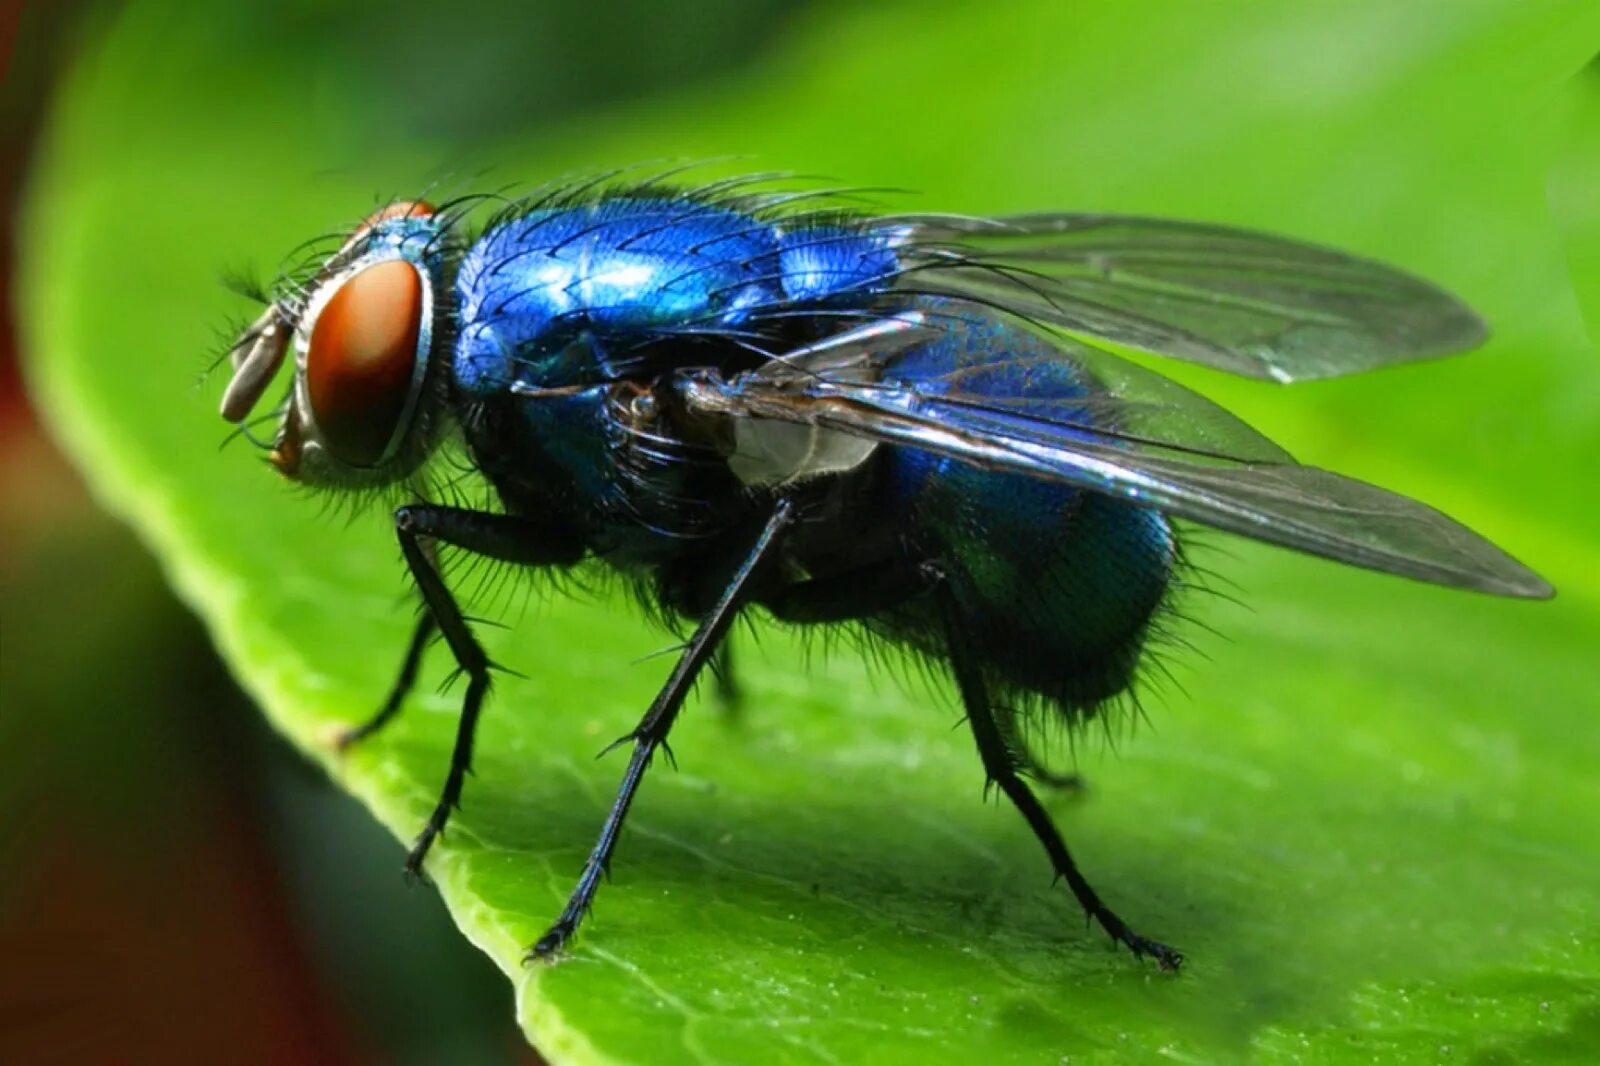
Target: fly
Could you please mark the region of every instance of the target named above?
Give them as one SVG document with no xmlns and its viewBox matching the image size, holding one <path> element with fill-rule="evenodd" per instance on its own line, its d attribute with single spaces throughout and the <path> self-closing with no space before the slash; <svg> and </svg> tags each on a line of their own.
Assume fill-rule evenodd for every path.
<svg viewBox="0 0 1600 1066">
<path fill-rule="evenodd" d="M 264 311 L 235 344 L 223 416 L 244 421 L 292 351 L 294 371 L 270 456 L 284 476 L 315 487 L 404 492 L 393 526 L 424 606 L 395 686 L 374 718 L 343 733 L 344 746 L 373 734 L 399 711 L 429 640 L 439 633 L 467 679 L 456 742 L 438 803 L 406 859 L 415 874 L 458 803 L 492 669 L 440 568 L 434 544 L 529 567 L 607 566 L 645 590 L 665 614 L 696 626 L 659 695 L 622 743 L 633 749 L 619 791 L 567 905 L 528 957 L 557 954 L 583 921 L 638 788 L 700 671 L 719 653 L 734 618 L 753 606 L 789 625 L 844 625 L 942 664 L 955 680 L 986 776 L 1015 805 L 1082 906 L 1116 942 L 1173 970 L 1182 954 L 1131 929 L 1089 885 L 1026 779 L 1047 776 L 1027 747 L 1027 722 L 1036 714 L 1082 724 L 1127 690 L 1185 572 L 1181 519 L 1368 569 L 1510 597 L 1549 597 L 1548 584 L 1486 540 L 1426 504 L 1304 464 L 1207 399 L 1112 352 L 1106 342 L 1279 383 L 1332 377 L 1469 349 L 1486 336 L 1481 319 L 1441 289 L 1389 267 L 1324 248 L 1228 227 L 1117 215 L 872 216 L 763 192 L 735 179 L 697 188 L 600 181 L 508 202 L 474 225 L 482 199 L 392 202 L 276 286 Z M 475 511 L 428 501 L 426 466 L 451 437 L 493 487 L 496 507 Z"/>
</svg>

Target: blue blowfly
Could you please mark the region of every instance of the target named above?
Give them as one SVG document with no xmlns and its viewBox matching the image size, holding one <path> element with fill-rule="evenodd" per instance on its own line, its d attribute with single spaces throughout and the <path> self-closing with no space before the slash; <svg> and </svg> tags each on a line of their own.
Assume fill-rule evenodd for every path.
<svg viewBox="0 0 1600 1066">
<path fill-rule="evenodd" d="M 424 606 L 393 690 L 374 718 L 343 733 L 346 745 L 373 734 L 400 709 L 430 638 L 440 633 L 467 680 L 455 745 L 440 798 L 406 861 L 415 874 L 458 803 L 492 668 L 450 591 L 435 546 L 531 567 L 598 565 L 623 575 L 663 614 L 695 626 L 665 684 L 625 742 L 633 748 L 618 794 L 566 907 L 528 956 L 558 953 L 585 916 L 639 786 L 695 681 L 746 607 L 798 626 L 845 625 L 941 664 L 954 679 L 986 776 L 1015 805 L 1080 903 L 1116 942 L 1174 969 L 1181 953 L 1132 930 L 1089 885 L 1026 779 L 1043 771 L 1026 747 L 1029 714 L 1084 723 L 1130 687 L 1149 637 L 1184 574 L 1180 519 L 1389 574 L 1511 597 L 1548 597 L 1549 585 L 1492 544 L 1433 508 L 1371 485 L 1303 464 L 1212 402 L 1107 350 L 1106 342 L 1279 383 L 1332 377 L 1473 348 L 1486 334 L 1480 318 L 1445 292 L 1392 268 L 1321 247 L 1217 225 L 1095 214 L 875 216 L 740 178 L 684 188 L 665 178 L 627 184 L 614 174 L 525 196 L 395 201 L 336 237 L 262 296 L 267 308 L 233 345 L 223 416 L 244 421 L 293 347 L 294 379 L 281 405 L 270 459 L 285 476 L 315 487 L 403 492 L 393 526 Z M 494 506 L 473 510 L 429 501 L 427 462 L 450 437 L 492 486 Z"/>
</svg>

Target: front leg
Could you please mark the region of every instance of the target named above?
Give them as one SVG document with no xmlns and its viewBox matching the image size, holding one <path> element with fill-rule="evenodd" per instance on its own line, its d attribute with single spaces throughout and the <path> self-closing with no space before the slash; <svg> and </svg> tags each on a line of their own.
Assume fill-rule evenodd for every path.
<svg viewBox="0 0 1600 1066">
<path fill-rule="evenodd" d="M 411 876 L 420 875 L 427 852 L 459 803 L 465 775 L 469 770 L 478 716 L 490 685 L 490 663 L 463 617 L 426 542 L 441 542 L 496 559 L 531 565 L 570 564 L 582 557 L 582 546 L 544 526 L 516 517 L 440 506 L 419 504 L 402 507 L 395 512 L 395 527 L 403 555 L 424 602 L 432 626 L 436 626 L 468 681 L 446 780 L 436 807 L 407 856 L 406 869 Z M 402 674 L 400 691 L 407 687 L 429 625 L 421 622 L 407 658 L 408 670 Z M 379 716 L 380 723 L 394 713 L 388 704 Z"/>
<path fill-rule="evenodd" d="M 334 744 L 339 751 L 343 752 L 379 731 L 397 716 L 415 683 L 427 645 L 437 630 L 432 613 L 424 607 L 418 618 L 399 673 L 391 687 L 389 694 L 377 712 L 364 722 L 341 729 L 334 737 Z"/>
</svg>

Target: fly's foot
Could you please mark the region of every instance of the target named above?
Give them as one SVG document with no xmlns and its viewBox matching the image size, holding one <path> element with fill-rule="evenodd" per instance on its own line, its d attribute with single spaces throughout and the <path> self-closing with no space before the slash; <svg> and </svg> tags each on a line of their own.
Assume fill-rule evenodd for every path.
<svg viewBox="0 0 1600 1066">
<path fill-rule="evenodd" d="M 563 918 L 555 923 L 527 952 L 522 959 L 525 965 L 554 962 L 575 931 L 576 923 Z"/>
<path fill-rule="evenodd" d="M 441 828 L 430 820 L 412 846 L 405 861 L 405 877 L 409 883 L 426 882 L 427 878 L 424 868 L 424 861 Z"/>
<path fill-rule="evenodd" d="M 318 730 L 318 741 L 337 755 L 342 756 L 373 731 L 365 725 L 328 724 Z"/>
<path fill-rule="evenodd" d="M 1159 942 L 1134 934 L 1130 933 L 1121 941 L 1139 958 L 1150 957 L 1155 960 L 1161 972 L 1177 972 L 1181 967 L 1185 956 L 1179 951 Z"/>
<path fill-rule="evenodd" d="M 1104 911 L 1095 916 L 1114 942 L 1126 946 L 1138 958 L 1152 957 L 1162 972 L 1177 972 L 1185 959 L 1181 952 L 1157 941 L 1142 936 L 1134 932 L 1114 914 L 1108 911 Z"/>
<path fill-rule="evenodd" d="M 330 744 L 338 754 L 344 754 L 368 735 L 368 731 L 358 726 L 336 728 L 332 731 L 329 737 Z"/>
</svg>

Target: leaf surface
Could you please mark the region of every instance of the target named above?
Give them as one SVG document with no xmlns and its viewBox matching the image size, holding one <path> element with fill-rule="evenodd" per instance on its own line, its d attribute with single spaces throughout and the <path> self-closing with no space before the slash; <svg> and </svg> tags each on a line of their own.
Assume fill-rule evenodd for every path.
<svg viewBox="0 0 1600 1066">
<path fill-rule="evenodd" d="M 981 773 L 946 686 L 871 672 L 845 647 L 825 656 L 774 629 L 739 635 L 747 711 L 732 724 L 699 699 L 673 737 L 681 770 L 658 768 L 645 787 L 594 917 L 563 964 L 524 970 L 520 953 L 557 912 L 592 842 L 622 765 L 593 755 L 634 723 L 669 667 L 650 654 L 672 643 L 618 599 L 566 599 L 526 581 L 478 597 L 474 610 L 508 620 L 490 652 L 528 678 L 501 680 L 479 736 L 476 776 L 429 869 L 461 929 L 515 981 L 523 1028 L 552 1062 L 1207 1061 L 1253 1055 L 1264 1061 L 1434 1060 L 1448 1051 L 1586 1061 L 1600 1044 L 1600 577 L 1593 471 L 1600 469 L 1600 376 L 1544 203 L 1544 181 L 1564 120 L 1540 109 L 1548 88 L 1594 53 L 1600 26 L 1586 3 L 1212 5 L 1039 3 L 981 8 L 845 5 L 810 13 L 753 65 L 677 93 L 546 123 L 539 137 L 472 148 L 423 137 L 358 93 L 339 43 L 243 49 L 272 27 L 272 4 L 223 17 L 159 2 L 128 3 L 67 77 L 31 187 L 21 254 L 30 378 L 43 408 L 105 503 L 138 528 L 272 722 L 405 841 L 419 828 L 444 773 L 459 690 L 441 692 L 442 648 L 409 710 L 389 731 L 342 762 L 324 744 L 330 728 L 368 715 L 396 670 L 411 617 L 391 531 L 376 510 L 342 522 L 278 482 L 243 444 L 220 450 L 219 379 L 191 388 L 239 304 L 216 284 L 217 269 L 249 259 L 269 264 L 298 241 L 363 215 L 375 196 L 412 192 L 448 160 L 534 184 L 571 167 L 740 152 L 767 164 L 925 190 L 911 208 L 994 213 L 1055 208 L 1153 213 L 1272 229 L 1395 262 L 1460 294 L 1495 326 L 1492 342 L 1474 356 L 1287 390 L 1165 366 L 1314 462 L 1423 498 L 1494 538 L 1558 586 L 1553 604 L 1513 603 L 1410 584 L 1203 534 L 1196 556 L 1243 591 L 1188 601 L 1198 651 L 1170 653 L 1181 688 L 1152 680 L 1146 725 L 1077 740 L 1089 794 L 1051 804 L 1084 870 L 1131 923 L 1189 954 L 1181 977 L 1155 975 L 1090 932 L 1013 811 L 981 802 Z"/>
</svg>

